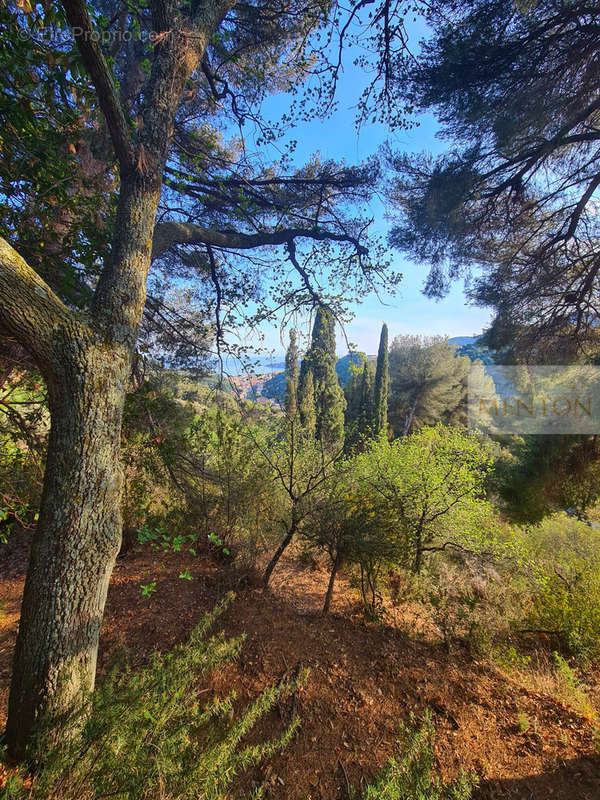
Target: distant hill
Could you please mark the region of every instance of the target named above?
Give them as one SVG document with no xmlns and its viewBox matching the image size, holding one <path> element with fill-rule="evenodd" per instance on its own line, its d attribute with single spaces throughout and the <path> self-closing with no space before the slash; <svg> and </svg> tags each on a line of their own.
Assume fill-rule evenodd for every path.
<svg viewBox="0 0 600 800">
<path fill-rule="evenodd" d="M 350 353 L 338 360 L 335 367 L 338 378 L 342 386 L 345 386 L 351 376 L 351 365 L 357 366 L 362 365 L 369 357 L 365 354 L 361 352 L 357 353 Z"/>
<path fill-rule="evenodd" d="M 261 396 L 277 401 L 282 404 L 284 403 L 286 385 L 285 372 L 282 371 L 274 375 L 263 383 Z M 351 365 L 361 365 L 366 358 L 370 360 L 372 358 L 361 352 L 362 353 L 350 353 L 337 360 L 335 369 L 341 385 L 345 386 L 351 375 L 350 369 Z"/>
<path fill-rule="evenodd" d="M 460 336 L 456 337 L 449 338 L 449 343 L 454 345 L 460 347 L 467 345 L 476 343 L 479 337 L 469 336 Z"/>
<path fill-rule="evenodd" d="M 283 403 L 285 395 L 286 383 L 285 372 L 280 372 L 275 374 L 263 383 L 261 394 L 264 397 Z"/>
<path fill-rule="evenodd" d="M 479 360 L 485 365 L 490 365 L 495 363 L 494 351 L 483 345 L 479 344 L 480 337 L 454 337 L 449 339 L 449 342 L 457 347 L 456 354 L 462 356 L 466 356 L 472 361 Z"/>
</svg>

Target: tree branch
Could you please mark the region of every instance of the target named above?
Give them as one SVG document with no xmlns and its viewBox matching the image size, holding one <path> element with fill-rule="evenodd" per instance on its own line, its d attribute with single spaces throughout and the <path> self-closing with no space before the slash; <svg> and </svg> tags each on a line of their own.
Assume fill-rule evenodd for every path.
<svg viewBox="0 0 600 800">
<path fill-rule="evenodd" d="M 354 237 L 348 234 L 329 231 L 317 228 L 290 228 L 279 231 L 271 231 L 249 234 L 228 230 L 222 231 L 211 230 L 194 224 L 174 222 L 162 222 L 155 227 L 152 252 L 152 260 L 156 259 L 173 246 L 184 244 L 202 244 L 224 249 L 243 250 L 257 248 L 263 246 L 287 244 L 297 238 L 307 238 L 318 241 L 337 241 L 352 244 L 359 255 L 366 255 L 367 249 Z"/>
<path fill-rule="evenodd" d="M 310 295 L 313 301 L 318 305 L 320 302 L 320 298 L 313 288 L 310 282 L 309 276 L 304 268 L 300 264 L 297 259 L 295 241 L 294 243 L 293 239 L 287 242 L 288 258 L 292 265 L 302 278 L 305 288 Z"/>
<path fill-rule="evenodd" d="M 85 4 L 80 0 L 63 0 L 63 6 L 83 61 L 89 73 L 97 92 L 98 100 L 104 115 L 121 169 L 126 172 L 134 166 L 134 152 L 127 121 L 107 63 L 101 49 Z"/>
<path fill-rule="evenodd" d="M 0 237 L 0 326 L 16 338 L 25 349 L 34 359 L 43 372 L 47 370 L 51 363 L 52 342 L 56 337 L 58 328 L 64 325 L 73 326 L 79 324 L 73 314 L 52 291 L 46 283 L 6 241 Z"/>
</svg>

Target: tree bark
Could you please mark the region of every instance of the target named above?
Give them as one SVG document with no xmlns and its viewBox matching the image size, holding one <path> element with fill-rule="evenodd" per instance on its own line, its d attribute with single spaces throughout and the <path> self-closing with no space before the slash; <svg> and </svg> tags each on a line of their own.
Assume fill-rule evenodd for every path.
<svg viewBox="0 0 600 800">
<path fill-rule="evenodd" d="M 70 715 L 93 689 L 99 636 L 110 576 L 119 550 L 122 530 L 120 444 L 122 412 L 131 372 L 131 361 L 145 300 L 145 282 L 150 263 L 152 233 L 160 192 L 160 180 L 135 173 L 122 176 L 112 260 L 101 279 L 95 298 L 95 313 L 86 325 L 51 295 L 41 280 L 9 246 L 0 247 L 0 291 L 7 288 L 0 310 L 0 322 L 14 326 L 22 304 L 23 342 L 34 354 L 48 386 L 51 427 L 39 520 L 32 545 L 14 657 L 6 733 L 7 753 L 15 760 L 26 758 L 39 732 L 51 727 L 57 736 L 67 734 Z M 30 293 L 23 277 L 34 284 Z"/>
<path fill-rule="evenodd" d="M 408 411 L 404 421 L 402 433 L 403 437 L 404 436 L 408 435 L 411 431 L 416 411 L 417 401 L 416 397 L 411 404 Z"/>
<path fill-rule="evenodd" d="M 417 532 L 415 539 L 415 555 L 412 570 L 414 574 L 420 574 L 422 564 L 423 550 L 422 531 L 419 529 Z"/>
<path fill-rule="evenodd" d="M 293 520 L 287 533 L 274 554 L 265 571 L 263 578 L 263 588 L 267 588 L 273 571 L 282 555 L 291 542 L 295 533 L 297 526 L 296 522 Z"/>
<path fill-rule="evenodd" d="M 33 358 L 47 381 L 51 416 L 51 427 L 39 520 L 32 546 L 14 658 L 6 736 L 8 753 L 17 760 L 25 756 L 43 721 L 54 730 L 93 688 L 99 635 L 108 586 L 121 538 L 121 493 L 120 440 L 122 413 L 137 335 L 143 312 L 156 214 L 174 119 L 184 87 L 203 55 L 207 43 L 236 0 L 199 0 L 184 27 L 190 26 L 193 36 L 184 33 L 175 3 L 158 0 L 151 3 L 154 31 L 165 35 L 154 44 L 150 81 L 144 92 L 142 123 L 135 132 L 126 117 L 101 48 L 94 41 L 92 24 L 84 0 L 63 0 L 63 5 L 84 62 L 94 84 L 120 166 L 120 190 L 111 255 L 103 269 L 95 293 L 91 315 L 84 320 L 68 309 L 8 243 L 0 238 L 0 328 L 10 332 Z"/>
<path fill-rule="evenodd" d="M 324 602 L 323 610 L 323 614 L 328 614 L 330 609 L 331 600 L 332 598 L 335 581 L 340 565 L 340 558 L 336 555 L 331 571 L 326 594 Z"/>
<path fill-rule="evenodd" d="M 120 546 L 122 473 L 119 464 L 121 417 L 130 364 L 127 350 L 92 341 L 65 340 L 61 347 L 62 363 L 48 383 L 51 424 L 46 470 L 38 527 L 33 540 L 22 605 L 19 631 L 16 644 L 6 734 L 10 757 L 24 759 L 36 733 L 51 724 L 59 735 L 64 723 L 94 685 L 98 641 L 110 575 Z"/>
</svg>

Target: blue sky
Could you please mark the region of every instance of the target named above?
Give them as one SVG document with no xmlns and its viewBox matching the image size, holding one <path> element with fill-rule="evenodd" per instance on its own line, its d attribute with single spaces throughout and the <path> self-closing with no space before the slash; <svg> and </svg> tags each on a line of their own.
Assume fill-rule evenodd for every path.
<svg viewBox="0 0 600 800">
<path fill-rule="evenodd" d="M 361 350 L 370 353 L 376 352 L 382 322 L 387 322 L 391 338 L 399 334 L 445 335 L 452 336 L 479 334 L 490 322 L 490 310 L 467 304 L 463 285 L 456 282 L 447 298 L 439 302 L 423 297 L 422 290 L 428 266 L 411 263 L 396 251 L 390 251 L 393 269 L 403 274 L 403 279 L 395 296 L 382 296 L 385 306 L 375 295 L 370 296 L 359 306 L 353 307 L 355 318 L 346 327 L 346 338 Z M 416 118 L 419 126 L 392 134 L 386 127 L 378 124 L 364 125 L 358 134 L 354 125 L 356 101 L 367 79 L 351 62 L 350 56 L 338 88 L 338 110 L 328 119 L 299 124 L 291 133 L 291 138 L 297 139 L 296 161 L 299 166 L 317 151 L 324 159 L 344 160 L 350 164 L 359 163 L 375 152 L 387 140 L 398 150 L 417 153 L 424 150 L 437 154 L 448 148 L 448 143 L 436 137 L 437 127 L 435 119 L 428 115 Z M 391 223 L 384 218 L 385 209 L 379 199 L 375 199 L 371 205 L 375 232 L 385 235 Z M 289 98 L 283 94 L 269 99 L 263 109 L 267 117 L 276 118 L 289 107 Z M 279 329 L 275 326 L 264 326 L 265 345 L 278 353 L 282 352 Z M 341 331 L 338 338 L 338 354 L 348 351 Z M 414 38 L 424 31 L 416 29 Z"/>
</svg>

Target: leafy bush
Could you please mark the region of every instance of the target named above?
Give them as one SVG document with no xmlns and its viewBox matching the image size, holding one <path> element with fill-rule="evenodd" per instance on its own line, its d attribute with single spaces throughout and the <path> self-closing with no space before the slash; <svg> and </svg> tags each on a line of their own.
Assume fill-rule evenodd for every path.
<svg viewBox="0 0 600 800">
<path fill-rule="evenodd" d="M 171 533 L 161 526 L 152 528 L 149 523 L 145 523 L 137 532 L 137 539 L 140 544 L 149 546 L 152 550 L 166 552 L 180 552 L 186 550 L 192 555 L 196 555 L 195 545 L 198 539 L 198 534 L 191 534 L 185 535 L 177 533 Z"/>
<path fill-rule="evenodd" d="M 598 655 L 600 646 L 600 538 L 597 532 L 584 523 L 570 518 L 565 514 L 558 514 L 546 520 L 541 526 L 530 530 L 531 545 L 535 558 L 540 566 L 540 574 L 534 582 L 531 608 L 528 616 L 527 627 L 555 635 L 564 651 L 579 657 L 593 657 Z"/>
<path fill-rule="evenodd" d="M 530 622 L 531 626 L 556 635 L 565 651 L 573 655 L 585 658 L 597 655 L 600 647 L 600 562 L 591 562 L 571 583 L 566 583 L 559 576 L 550 576 L 534 598 Z"/>
<path fill-rule="evenodd" d="M 428 713 L 423 724 L 417 729 L 405 727 L 400 743 L 403 752 L 399 757 L 391 759 L 387 766 L 377 780 L 366 788 L 362 795 L 362 800 L 469 800 L 474 781 L 462 772 L 457 780 L 449 784 L 443 784 L 440 779 L 433 775 L 434 757 L 433 749 L 434 737 L 434 730 L 431 717 Z"/>
<path fill-rule="evenodd" d="M 526 669 L 531 664 L 531 656 L 526 655 L 519 652 L 514 645 L 507 644 L 506 642 L 501 642 L 492 649 L 492 655 L 493 661 L 497 664 L 499 668 L 510 674 L 518 670 Z"/>
<path fill-rule="evenodd" d="M 580 679 L 577 673 L 559 653 L 553 652 L 553 659 L 556 679 L 559 692 L 572 705 L 585 715 L 594 716 L 595 712 L 588 696 L 584 685 Z"/>
<path fill-rule="evenodd" d="M 237 408 L 233 400 L 222 404 L 223 397 L 206 397 L 207 406 L 183 401 L 166 384 L 178 376 L 164 370 L 144 384 L 128 400 L 125 411 L 123 434 L 124 494 L 123 510 L 126 529 L 141 531 L 145 542 L 154 548 L 172 549 L 185 548 L 201 551 L 211 533 L 221 542 L 220 552 L 248 565 L 254 564 L 260 550 L 269 546 L 269 520 L 277 518 L 281 504 L 277 491 L 276 478 L 256 447 L 256 439 L 262 439 L 273 425 L 272 415 L 264 418 L 264 409 L 252 410 Z M 176 531 L 177 535 L 167 542 L 167 531 Z"/>
<path fill-rule="evenodd" d="M 36 373 L 17 368 L 11 369 L 9 364 L 2 362 L 3 379 L 0 383 L 0 542 L 5 542 L 14 523 L 25 528 L 33 528 L 36 519 L 43 478 L 46 442 L 49 428 L 49 419 L 43 381 Z"/>
<path fill-rule="evenodd" d="M 430 554 L 448 549 L 468 549 L 476 552 L 489 547 L 496 528 L 494 511 L 484 499 L 486 481 L 492 467 L 492 459 L 489 448 L 476 436 L 454 427 L 435 425 L 391 442 L 381 438 L 355 460 L 355 483 L 368 491 L 374 511 L 398 540 L 398 553 L 403 552 L 402 563 L 419 573 Z"/>
<path fill-rule="evenodd" d="M 398 552 L 399 539 L 379 512 L 379 506 L 374 501 L 368 487 L 356 481 L 353 459 L 347 459 L 339 464 L 335 472 L 318 496 L 314 497 L 302 533 L 305 541 L 318 551 L 326 552 L 330 563 L 330 582 L 325 607 L 326 612 L 337 572 L 342 566 L 349 565 L 356 571 L 351 578 L 351 586 L 360 589 L 366 618 L 377 620 L 381 613 L 380 579 L 385 566 L 394 563 L 400 556 Z"/>
<path fill-rule="evenodd" d="M 514 561 L 507 559 L 503 563 L 499 543 L 497 550 L 490 558 L 456 555 L 452 560 L 448 555 L 439 554 L 422 577 L 420 583 L 422 603 L 443 637 L 448 653 L 456 641 L 462 640 L 467 643 L 472 652 L 482 655 L 492 655 L 496 643 L 510 637 L 511 623 L 520 613 L 516 586 L 512 583 L 511 569 L 515 568 Z"/>
<path fill-rule="evenodd" d="M 373 619 L 381 617 L 383 580 L 386 572 L 405 570 L 425 576 L 434 561 L 449 561 L 465 571 L 467 558 L 477 562 L 498 560 L 514 549 L 496 510 L 484 497 L 493 459 L 489 446 L 478 437 L 457 428 L 436 425 L 389 443 L 384 436 L 373 442 L 360 454 L 338 463 L 335 478 L 320 497 L 314 499 L 309 524 L 303 531 L 304 537 L 329 555 L 332 566 L 331 580 L 335 579 L 335 570 L 343 564 L 354 566 L 356 573 L 350 581 L 361 591 L 366 614 Z M 459 575 L 454 581 L 445 581 L 444 590 L 455 584 L 448 596 L 438 596 L 439 583 L 432 581 L 428 607 L 440 610 L 440 621 L 450 621 L 447 643 L 458 628 L 464 629 L 463 619 L 450 620 L 450 616 L 470 617 L 466 628 L 471 630 L 472 604 L 480 605 L 479 598 L 462 591 L 463 578 Z M 395 604 L 400 602 L 400 581 L 389 587 Z M 481 568 L 469 583 L 474 585 L 482 574 Z M 456 586 L 463 592 L 456 596 Z"/>
<path fill-rule="evenodd" d="M 29 788 L 15 779 L 8 783 L 0 797 L 36 800 L 98 800 L 110 797 L 125 800 L 224 800 L 236 774 L 286 745 L 299 725 L 295 717 L 281 734 L 262 744 L 248 744 L 246 737 L 258 721 L 277 701 L 295 688 L 294 682 L 283 683 L 267 690 L 242 712 L 236 712 L 233 692 L 225 697 L 216 697 L 203 706 L 193 688 L 201 676 L 230 662 L 240 650 L 243 638 L 227 639 L 222 634 L 206 639 L 208 629 L 231 600 L 230 594 L 213 612 L 204 616 L 187 643 L 164 655 L 155 655 L 147 668 L 136 674 L 116 667 L 91 698 L 88 713 L 81 712 L 81 732 L 72 742 L 51 746 L 42 738 L 39 749 L 43 755 L 43 767 Z"/>
</svg>

